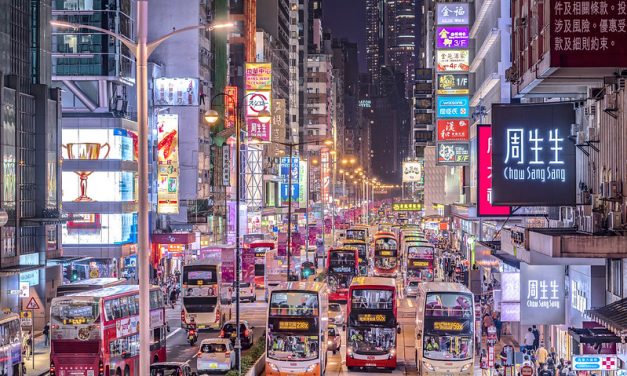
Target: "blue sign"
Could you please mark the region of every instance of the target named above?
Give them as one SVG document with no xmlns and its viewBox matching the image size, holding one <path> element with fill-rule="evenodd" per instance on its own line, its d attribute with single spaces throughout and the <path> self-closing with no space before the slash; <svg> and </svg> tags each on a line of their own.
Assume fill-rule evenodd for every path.
<svg viewBox="0 0 627 376">
<path fill-rule="evenodd" d="M 576 370 L 601 370 L 605 371 L 616 370 L 618 367 L 618 363 L 616 355 L 610 355 L 600 354 L 598 355 L 575 355 L 572 360 L 573 364 L 573 368 Z"/>
<path fill-rule="evenodd" d="M 469 100 L 468 96 L 437 96 L 437 117 L 442 118 L 460 118 L 469 117 Z"/>
<path fill-rule="evenodd" d="M 290 172 L 290 168 L 289 157 L 282 157 L 280 163 L 280 172 L 281 182 L 287 183 L 289 178 Z M 292 157 L 291 169 L 292 181 L 298 182 L 299 178 L 299 165 L 300 157 Z"/>
<path fill-rule="evenodd" d="M 288 184 L 282 183 L 280 185 L 280 190 L 281 202 L 288 202 L 289 200 Z M 291 201 L 294 202 L 298 201 L 299 195 L 299 184 L 292 184 Z"/>
</svg>

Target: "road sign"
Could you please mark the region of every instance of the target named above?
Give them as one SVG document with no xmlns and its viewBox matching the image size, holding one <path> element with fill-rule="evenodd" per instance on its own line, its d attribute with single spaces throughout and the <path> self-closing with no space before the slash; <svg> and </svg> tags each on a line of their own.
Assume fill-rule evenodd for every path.
<svg viewBox="0 0 627 376">
<path fill-rule="evenodd" d="M 37 302 L 36 302 L 34 297 L 31 297 L 31 298 L 28 303 L 26 307 L 26 309 L 32 310 L 36 310 L 40 309 L 40 308 Z"/>
<path fill-rule="evenodd" d="M 521 368 L 521 376 L 532 376 L 534 372 L 532 367 L 528 365 L 526 365 Z"/>
<path fill-rule="evenodd" d="M 617 370 L 617 357 L 614 355 L 580 355 L 578 356 L 573 356 L 572 362 L 574 370 L 578 371 L 601 370 Z"/>
</svg>

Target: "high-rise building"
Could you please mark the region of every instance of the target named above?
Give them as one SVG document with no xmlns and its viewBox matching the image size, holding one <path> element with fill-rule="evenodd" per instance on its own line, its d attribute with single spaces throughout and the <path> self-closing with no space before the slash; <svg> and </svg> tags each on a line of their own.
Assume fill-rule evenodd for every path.
<svg viewBox="0 0 627 376">
<path fill-rule="evenodd" d="M 63 226 L 62 242 L 65 256 L 89 257 L 66 266 L 67 280 L 101 277 L 117 277 L 134 270 L 137 238 L 136 172 L 138 168 L 134 151 L 137 128 L 133 108 L 135 101 L 133 59 L 128 49 L 120 42 L 103 33 L 93 32 L 85 33 L 82 29 L 52 29 L 52 80 L 63 92 L 63 111 L 61 143 L 63 147 L 63 207 L 70 219 Z M 97 2 L 53 1 L 53 11 L 58 20 L 103 27 L 129 38 L 133 37 L 133 9 L 131 0 L 107 0 Z"/>
<path fill-rule="evenodd" d="M 391 67 L 404 75 L 405 89 L 405 97 L 410 99 L 413 89 L 414 71 L 416 64 L 416 51 L 415 41 L 417 29 L 416 20 L 416 9 L 415 0 L 386 0 L 384 16 L 384 49 L 385 53 L 384 62 L 388 67 Z"/>
<path fill-rule="evenodd" d="M 357 56 L 357 44 L 343 39 L 333 39 L 332 44 L 332 62 L 334 73 L 334 78 L 338 79 L 338 103 L 341 103 L 343 109 L 342 114 L 342 120 L 337 123 L 338 146 L 338 153 L 343 156 L 351 155 L 358 158 L 361 166 L 361 149 L 362 145 L 359 133 L 359 117 L 358 108 L 359 86 L 359 70 Z"/>
<path fill-rule="evenodd" d="M 300 80 L 299 97 L 299 117 L 300 125 L 299 134 L 306 134 L 307 116 L 305 109 L 308 99 L 307 67 L 309 66 L 308 54 L 320 54 L 323 42 L 322 29 L 322 0 L 298 0 L 298 37 L 299 43 L 298 47 L 299 55 L 299 77 L 305 78 Z"/>
<path fill-rule="evenodd" d="M 32 296 L 41 308 L 35 310 L 34 327 L 39 331 L 48 321 L 48 303 L 55 293 L 54 287 L 64 282 L 57 262 L 61 255 L 59 228 L 61 200 L 59 185 L 60 179 L 59 124 L 61 99 L 59 90 L 50 88 L 50 35 L 48 27 L 51 15 L 49 1 L 1 0 L 0 5 L 0 104 L 0 153 L 2 157 L 2 194 L 0 198 L 1 214 L 7 216 L 7 222 L 0 227 L 0 292 L 0 310 L 18 312 Z M 22 298 L 9 290 L 19 291 L 23 286 L 28 292 L 29 298 Z"/>
<path fill-rule="evenodd" d="M 367 34 L 366 57 L 366 62 L 368 71 L 374 92 L 374 94 L 378 94 L 379 85 L 381 76 L 380 69 L 384 62 L 384 42 L 383 44 L 384 21 L 383 17 L 385 8 L 385 0 L 366 0 L 366 26 Z"/>
</svg>

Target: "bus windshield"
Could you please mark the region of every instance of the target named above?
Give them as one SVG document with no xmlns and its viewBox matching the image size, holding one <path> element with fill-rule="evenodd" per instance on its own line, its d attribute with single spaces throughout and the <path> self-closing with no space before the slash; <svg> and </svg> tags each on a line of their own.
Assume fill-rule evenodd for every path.
<svg viewBox="0 0 627 376">
<path fill-rule="evenodd" d="M 328 276 L 328 283 L 331 290 L 342 289 L 346 289 L 348 288 L 351 281 L 351 275 L 347 274 L 333 274 Z"/>
<path fill-rule="evenodd" d="M 12 344 L 18 344 L 21 342 L 20 329 L 20 322 L 17 318 L 5 322 L 0 325 L 0 347 L 8 346 Z"/>
<path fill-rule="evenodd" d="M 314 316 L 318 315 L 319 309 L 318 297 L 316 293 L 278 291 L 272 293 L 270 304 L 270 316 Z"/>
<path fill-rule="evenodd" d="M 424 328 L 425 332 L 423 345 L 425 358 L 436 360 L 466 360 L 471 358 L 473 353 L 473 312 L 472 297 L 468 294 L 452 292 L 427 293 L 426 299 Z"/>
<path fill-rule="evenodd" d="M 377 268 L 384 269 L 388 269 L 395 268 L 397 265 L 397 261 L 396 257 L 375 257 L 374 266 Z"/>
<path fill-rule="evenodd" d="M 409 246 L 407 251 L 408 257 L 409 258 L 421 259 L 425 259 L 432 260 L 434 256 L 433 255 L 433 248 L 429 247 L 419 246 Z"/>
<path fill-rule="evenodd" d="M 366 241 L 366 230 L 350 229 L 346 231 L 346 239 L 349 240 L 357 240 Z"/>
<path fill-rule="evenodd" d="M 183 284 L 194 285 L 200 285 L 218 283 L 217 274 L 217 267 L 214 265 L 199 265 L 195 266 L 191 265 L 184 268 L 183 275 Z"/>
<path fill-rule="evenodd" d="M 393 290 L 371 289 L 355 289 L 352 291 L 351 304 L 351 309 L 386 309 L 391 310 L 393 307 Z"/>
<path fill-rule="evenodd" d="M 268 333 L 268 345 L 267 343 L 268 358 L 276 360 L 313 360 L 318 358 L 318 335 L 304 335 L 301 333 L 291 332 L 280 332 L 273 330 Z"/>
<path fill-rule="evenodd" d="M 332 268 L 338 268 L 347 267 L 346 273 L 354 270 L 355 262 L 355 256 L 354 251 L 336 251 L 330 251 L 330 256 L 329 263 Z"/>
<path fill-rule="evenodd" d="M 68 300 L 57 301 L 51 308 L 51 315 L 52 319 L 59 323 L 75 325 L 95 323 L 99 316 L 98 303 L 94 301 Z"/>
<path fill-rule="evenodd" d="M 380 238 L 376 240 L 374 245 L 375 251 L 382 250 L 396 250 L 397 248 L 397 243 L 395 239 L 389 238 Z"/>
<path fill-rule="evenodd" d="M 347 338 L 348 345 L 355 353 L 370 355 L 380 355 L 388 353 L 395 345 L 396 341 L 396 328 L 392 327 L 355 327 L 351 326 L 348 331 Z"/>
</svg>

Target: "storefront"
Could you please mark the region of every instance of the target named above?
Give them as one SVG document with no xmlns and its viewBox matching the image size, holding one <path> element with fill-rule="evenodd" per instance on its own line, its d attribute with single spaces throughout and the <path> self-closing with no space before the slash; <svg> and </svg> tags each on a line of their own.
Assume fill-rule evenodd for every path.
<svg viewBox="0 0 627 376">
<path fill-rule="evenodd" d="M 152 234 L 152 242 L 153 246 L 152 253 L 152 261 L 155 268 L 162 271 L 163 275 L 168 275 L 176 272 L 180 272 L 186 252 L 191 249 L 196 237 L 194 233 L 162 233 L 158 234 Z"/>
</svg>

